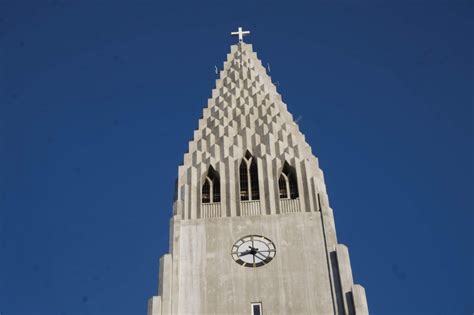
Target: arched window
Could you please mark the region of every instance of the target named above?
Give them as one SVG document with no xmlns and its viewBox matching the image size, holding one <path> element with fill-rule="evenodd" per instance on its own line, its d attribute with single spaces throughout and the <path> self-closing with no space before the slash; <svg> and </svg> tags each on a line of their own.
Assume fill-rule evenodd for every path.
<svg viewBox="0 0 474 315">
<path fill-rule="evenodd" d="M 241 200 L 259 200 L 259 190 L 258 171 L 257 162 L 248 151 L 247 151 L 241 162 L 239 169 L 240 177 L 240 192 Z"/>
<path fill-rule="evenodd" d="M 296 178 L 296 172 L 294 168 L 290 166 L 286 161 L 279 179 L 279 193 L 281 199 L 294 199 L 298 198 L 298 190 Z"/>
<path fill-rule="evenodd" d="M 207 203 L 220 202 L 221 197 L 220 196 L 220 180 L 219 175 L 210 165 L 207 175 L 204 180 L 202 188 L 202 203 Z"/>
</svg>

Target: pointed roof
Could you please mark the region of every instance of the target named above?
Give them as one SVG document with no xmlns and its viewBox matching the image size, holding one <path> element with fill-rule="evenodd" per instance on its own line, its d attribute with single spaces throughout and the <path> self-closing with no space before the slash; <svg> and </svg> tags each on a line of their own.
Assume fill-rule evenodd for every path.
<svg viewBox="0 0 474 315">
<path fill-rule="evenodd" d="M 277 168 L 283 167 L 283 163 L 287 161 L 294 165 L 304 160 L 307 165 L 305 174 L 319 175 L 320 171 L 315 158 L 303 135 L 296 124 L 262 63 L 258 58 L 251 45 L 240 42 L 232 46 L 220 74 L 207 105 L 204 110 L 193 138 L 189 143 L 188 151 L 184 156 L 183 164 L 179 167 L 178 190 L 177 198 L 182 200 L 186 199 L 184 189 L 192 189 L 211 165 L 221 172 L 221 178 L 228 178 L 227 174 L 222 174 L 225 169 L 229 170 L 229 163 L 240 160 L 248 149 L 253 156 L 277 161 Z"/>
<path fill-rule="evenodd" d="M 185 156 L 184 165 L 192 161 L 203 161 L 213 164 L 225 158 L 219 152 L 234 158 L 241 158 L 243 153 L 248 149 L 252 154 L 262 155 L 267 154 L 275 157 L 288 158 L 294 157 L 300 158 L 312 156 L 310 147 L 305 141 L 304 136 L 299 130 L 276 88 L 256 54 L 252 49 L 252 45 L 241 42 L 232 46 L 218 80 L 201 118 L 193 139 L 189 144 L 189 149 Z"/>
</svg>

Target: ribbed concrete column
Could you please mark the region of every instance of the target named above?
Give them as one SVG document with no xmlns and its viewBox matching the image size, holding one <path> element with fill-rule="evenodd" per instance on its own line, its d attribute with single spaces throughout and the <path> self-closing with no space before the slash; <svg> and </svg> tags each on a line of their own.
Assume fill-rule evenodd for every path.
<svg viewBox="0 0 474 315">
<path fill-rule="evenodd" d="M 150 298 L 148 302 L 148 310 L 147 314 L 150 315 L 161 315 L 161 297 L 159 296 L 155 296 L 151 298 Z"/>
<path fill-rule="evenodd" d="M 367 315 L 369 314 L 368 310 L 368 306 L 366 296 L 365 289 L 360 285 L 353 285 L 352 288 L 352 293 L 355 312 L 356 315 Z"/>
<path fill-rule="evenodd" d="M 171 315 L 171 300 L 172 278 L 172 258 L 170 254 L 166 254 L 160 258 L 160 271 L 159 290 L 159 294 L 161 297 L 161 307 L 163 315 Z"/>
<path fill-rule="evenodd" d="M 339 244 L 336 246 L 337 266 L 338 266 L 340 283 L 342 297 L 344 302 L 344 306 L 345 314 L 354 314 L 351 293 L 351 291 L 353 284 L 352 272 L 350 264 L 348 248 L 345 245 Z"/>
</svg>

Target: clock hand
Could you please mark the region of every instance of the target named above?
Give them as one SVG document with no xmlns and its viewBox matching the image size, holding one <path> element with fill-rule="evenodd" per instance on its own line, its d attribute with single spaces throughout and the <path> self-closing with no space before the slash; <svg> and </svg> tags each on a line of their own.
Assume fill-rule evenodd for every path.
<svg viewBox="0 0 474 315">
<path fill-rule="evenodd" d="M 255 255 L 258 251 L 258 248 L 252 247 L 254 246 L 249 246 L 250 250 L 249 249 L 249 253 L 255 256 Z"/>
<path fill-rule="evenodd" d="M 251 253 L 251 250 L 246 251 L 241 253 L 239 253 L 239 257 L 247 255 Z"/>
<path fill-rule="evenodd" d="M 254 257 L 256 257 L 262 260 L 266 260 L 268 258 L 259 252 L 258 252 L 254 254 Z M 257 256 L 259 253 L 261 256 L 262 257 Z"/>
</svg>

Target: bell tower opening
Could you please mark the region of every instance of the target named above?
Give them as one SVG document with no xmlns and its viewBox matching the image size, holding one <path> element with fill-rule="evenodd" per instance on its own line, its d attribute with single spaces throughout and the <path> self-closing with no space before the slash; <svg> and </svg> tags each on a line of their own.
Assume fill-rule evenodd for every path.
<svg viewBox="0 0 474 315">
<path fill-rule="evenodd" d="M 220 193 L 220 180 L 219 175 L 212 166 L 210 166 L 206 176 L 205 175 L 204 181 L 201 192 L 202 198 L 202 203 L 215 203 L 220 202 L 221 198 Z"/>
</svg>

